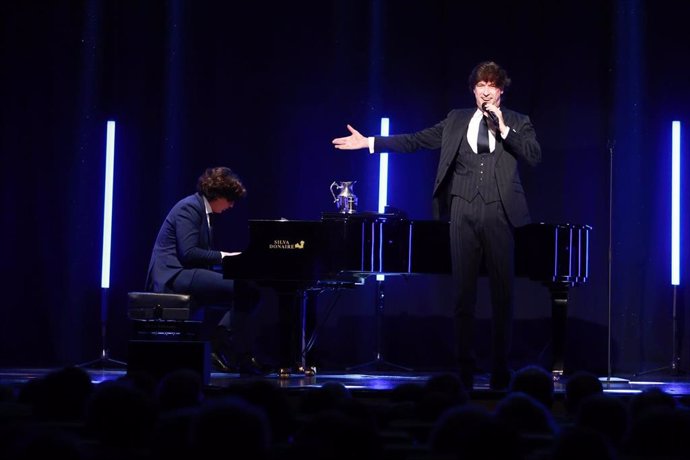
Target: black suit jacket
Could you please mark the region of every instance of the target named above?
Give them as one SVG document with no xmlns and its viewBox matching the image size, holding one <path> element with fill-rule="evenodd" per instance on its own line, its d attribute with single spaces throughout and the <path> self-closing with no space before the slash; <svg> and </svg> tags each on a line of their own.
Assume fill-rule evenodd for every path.
<svg viewBox="0 0 690 460">
<path fill-rule="evenodd" d="M 444 120 L 429 128 L 413 133 L 383 137 L 379 136 L 375 137 L 375 150 L 380 151 L 411 152 L 421 149 L 441 149 L 433 192 L 434 218 L 447 219 L 449 212 L 450 192 L 449 188 L 457 154 L 462 140 L 466 136 L 469 122 L 477 109 L 455 109 L 450 112 Z M 530 216 L 518 169 L 518 161 L 523 161 L 532 166 L 537 165 L 541 160 L 541 149 L 536 139 L 536 134 L 528 116 L 502 108 L 503 119 L 511 131 L 504 140 L 500 135 L 496 136 L 496 147 L 493 153 L 496 155 L 495 176 L 501 200 L 512 225 L 518 227 L 530 223 Z"/>
<path fill-rule="evenodd" d="M 210 269 L 213 265 L 221 263 L 222 257 L 220 251 L 211 249 L 210 231 L 207 220 L 203 197 L 198 192 L 179 201 L 168 213 L 160 229 L 154 245 L 147 274 L 146 289 L 153 292 L 172 292 L 171 283 L 175 277 L 179 277 L 178 281 L 182 287 L 190 284 L 194 273 L 192 269 L 201 268 Z"/>
</svg>

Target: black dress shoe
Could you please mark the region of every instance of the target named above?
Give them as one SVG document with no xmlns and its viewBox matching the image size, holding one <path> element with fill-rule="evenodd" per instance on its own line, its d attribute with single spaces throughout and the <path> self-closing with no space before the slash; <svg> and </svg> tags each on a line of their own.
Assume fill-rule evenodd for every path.
<svg viewBox="0 0 690 460">
<path fill-rule="evenodd" d="M 211 364 L 216 371 L 221 372 L 230 373 L 234 371 L 227 362 L 222 356 L 221 354 L 215 352 L 211 352 L 210 357 Z"/>
<path fill-rule="evenodd" d="M 222 326 L 218 326 L 211 332 L 210 340 L 211 350 L 227 363 L 229 362 L 226 358 L 232 356 L 235 348 L 233 338 L 233 334 L 226 328 Z"/>
</svg>

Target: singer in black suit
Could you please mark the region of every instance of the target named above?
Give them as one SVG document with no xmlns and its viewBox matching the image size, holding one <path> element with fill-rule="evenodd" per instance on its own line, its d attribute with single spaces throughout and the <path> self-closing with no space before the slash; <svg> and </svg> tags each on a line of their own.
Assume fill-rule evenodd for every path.
<svg viewBox="0 0 690 460">
<path fill-rule="evenodd" d="M 477 65 L 470 73 L 468 83 L 475 100 L 475 107 L 450 111 L 445 119 L 433 126 L 417 132 L 386 137 L 366 137 L 349 125 L 350 136 L 332 140 L 336 149 L 354 149 L 369 148 L 370 154 L 378 151 L 411 152 L 422 149 L 441 149 L 433 193 L 434 217 L 450 221 L 454 314 L 457 339 L 457 350 L 461 379 L 468 389 L 472 389 L 476 362 L 474 347 L 474 322 L 477 297 L 477 283 L 482 263 L 487 268 L 492 306 L 492 364 L 490 386 L 494 389 L 505 389 L 509 384 L 511 372 L 508 360 L 512 333 L 514 268 L 514 229 L 530 223 L 530 216 L 518 168 L 519 162 L 535 167 L 541 160 L 541 150 L 532 124 L 528 116 L 501 107 L 501 97 L 511 82 L 505 70 L 495 63 L 487 61 Z"/>
<path fill-rule="evenodd" d="M 246 189 L 237 175 L 227 167 L 207 168 L 197 181 L 197 193 L 187 196 L 175 204 L 166 217 L 157 235 L 150 260 L 146 282 L 146 290 L 153 292 L 191 294 L 199 304 L 214 305 L 227 305 L 228 309 L 211 335 L 212 352 L 211 361 L 218 370 L 257 374 L 261 373 L 261 367 L 252 354 L 253 340 L 249 331 L 248 320 L 259 299 L 259 291 L 243 282 L 224 279 L 222 274 L 212 268 L 221 264 L 222 258 L 234 255 L 212 248 L 212 222 L 214 215 L 232 208 L 235 202 L 246 195 Z"/>
</svg>

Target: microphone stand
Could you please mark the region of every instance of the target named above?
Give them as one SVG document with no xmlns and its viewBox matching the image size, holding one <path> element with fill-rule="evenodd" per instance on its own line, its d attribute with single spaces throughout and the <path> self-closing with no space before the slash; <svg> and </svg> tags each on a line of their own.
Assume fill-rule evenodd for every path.
<svg viewBox="0 0 690 460">
<path fill-rule="evenodd" d="M 604 383 L 608 386 L 613 383 L 624 384 L 629 383 L 629 380 L 615 377 L 612 377 L 612 331 L 611 327 L 612 321 L 612 261 L 613 257 L 612 244 L 613 239 L 612 235 L 613 223 L 613 163 L 615 140 L 607 142 L 610 157 L 609 164 L 609 233 L 608 258 L 608 326 L 607 349 L 607 376 Z"/>
</svg>

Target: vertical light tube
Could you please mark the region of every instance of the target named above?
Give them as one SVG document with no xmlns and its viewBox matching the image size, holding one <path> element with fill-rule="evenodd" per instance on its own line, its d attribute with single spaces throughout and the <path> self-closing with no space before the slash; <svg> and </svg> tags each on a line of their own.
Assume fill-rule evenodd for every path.
<svg viewBox="0 0 690 460">
<path fill-rule="evenodd" d="M 107 121 L 107 128 L 105 158 L 105 184 L 103 214 L 103 232 L 102 255 L 102 268 L 101 287 L 105 289 L 109 288 L 110 282 L 110 265 L 111 243 L 112 217 L 113 185 L 114 165 L 115 143 L 115 121 Z"/>
<path fill-rule="evenodd" d="M 384 214 L 387 203 L 388 166 L 388 153 L 380 153 L 379 158 L 380 162 L 379 177 L 379 189 L 378 212 Z M 389 118 L 381 118 L 381 136 L 389 136 Z"/>
<path fill-rule="evenodd" d="M 380 153 L 379 158 L 379 188 L 378 213 L 384 213 L 387 202 L 388 169 L 388 153 Z M 381 119 L 381 130 L 380 132 L 381 136 L 389 136 L 389 118 L 385 117 Z M 384 275 L 377 275 L 377 281 L 383 281 L 385 277 Z"/>
<path fill-rule="evenodd" d="M 672 285 L 679 285 L 680 277 L 680 184 L 681 159 L 680 156 L 680 129 L 681 125 L 679 121 L 672 121 L 672 178 L 671 235 L 671 281 Z"/>
</svg>

